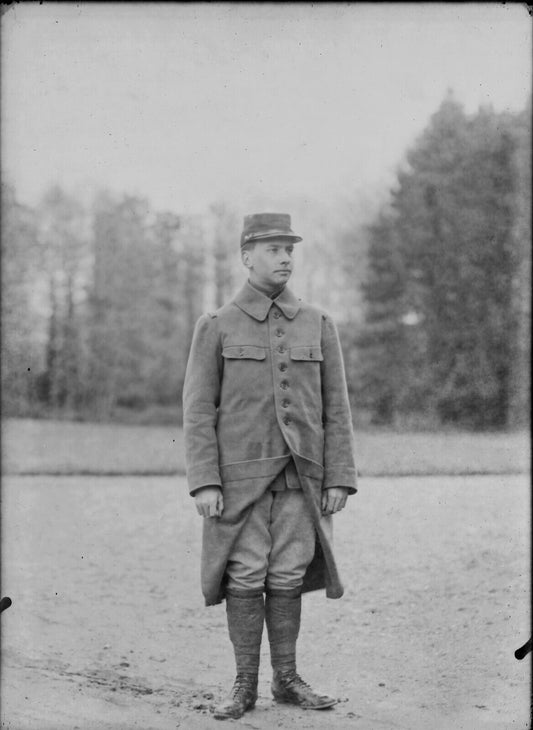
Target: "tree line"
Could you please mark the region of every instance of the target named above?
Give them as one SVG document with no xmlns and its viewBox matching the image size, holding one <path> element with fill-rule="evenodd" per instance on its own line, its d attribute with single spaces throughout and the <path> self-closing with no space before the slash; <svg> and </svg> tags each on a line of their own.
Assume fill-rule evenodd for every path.
<svg viewBox="0 0 533 730">
<path fill-rule="evenodd" d="M 200 217 L 182 217 L 170 212 L 154 212 L 146 199 L 129 196 L 113 196 L 105 191 L 97 195 L 89 210 L 57 186 L 47 192 L 38 208 L 32 209 L 17 202 L 13 188 L 3 189 L 3 231 L 2 362 L 4 414 L 13 415 L 43 415 L 81 417 L 106 420 L 128 411 L 141 411 L 149 407 L 172 420 L 172 410 L 177 414 L 187 354 L 195 321 L 203 310 L 203 293 L 206 280 L 204 226 Z"/>
<path fill-rule="evenodd" d="M 527 425 L 530 406 L 531 238 L 531 105 L 522 114 L 497 113 L 487 107 L 468 117 L 450 93 L 432 117 L 426 129 L 409 152 L 387 202 L 368 229 L 367 276 L 363 286 L 366 311 L 364 328 L 352 339 L 360 358 L 353 376 L 358 401 L 370 408 L 376 422 L 390 424 L 424 412 L 438 423 L 483 428 Z"/>
<path fill-rule="evenodd" d="M 407 155 L 382 206 L 367 220 L 357 212 L 364 207 L 356 199 L 333 218 L 318 210 L 307 224 L 309 241 L 301 278 L 307 297 L 334 310 L 341 332 L 350 391 L 356 421 L 391 425 L 432 423 L 483 428 L 525 425 L 529 412 L 529 391 L 531 254 L 530 108 L 519 114 L 499 114 L 487 107 L 468 117 L 452 96 L 445 99 Z M 179 422 L 182 383 L 194 324 L 202 312 L 226 302 L 240 284 L 238 248 L 241 220 L 229 203 L 217 202 L 202 216 L 155 210 L 147 199 L 101 191 L 89 203 L 55 186 L 34 207 L 22 204 L 11 185 L 2 188 L 2 402 L 4 415 Z"/>
</svg>

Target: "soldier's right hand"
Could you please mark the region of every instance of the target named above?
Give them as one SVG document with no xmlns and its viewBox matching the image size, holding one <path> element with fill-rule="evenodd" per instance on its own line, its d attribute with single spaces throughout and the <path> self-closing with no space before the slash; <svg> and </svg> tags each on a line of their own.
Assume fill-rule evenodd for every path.
<svg viewBox="0 0 533 730">
<path fill-rule="evenodd" d="M 194 499 L 198 513 L 205 518 L 221 516 L 223 511 L 223 500 L 222 491 L 219 486 L 206 486 L 196 492 Z"/>
</svg>

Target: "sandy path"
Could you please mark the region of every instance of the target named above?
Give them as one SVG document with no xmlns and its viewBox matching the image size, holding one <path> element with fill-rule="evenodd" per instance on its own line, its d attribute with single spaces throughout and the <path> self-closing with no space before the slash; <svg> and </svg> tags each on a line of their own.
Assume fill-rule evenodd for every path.
<svg viewBox="0 0 533 730">
<path fill-rule="evenodd" d="M 261 730 L 282 727 L 428 730 L 526 729 L 529 725 L 529 661 L 516 661 L 512 652 L 529 637 L 529 486 L 527 476 L 362 479 L 360 492 L 336 520 L 336 543 L 346 587 L 344 599 L 332 602 L 319 593 L 306 595 L 299 655 L 302 672 L 309 681 L 342 700 L 334 710 L 314 713 L 272 704 L 269 695 L 268 649 L 265 641 L 258 707 L 238 722 L 222 725 L 210 716 L 209 707 L 232 682 L 233 668 L 223 606 L 205 609 L 198 587 L 200 523 L 181 478 L 6 477 L 3 482 L 3 595 L 11 595 L 14 605 L 2 614 L 2 727 L 13 730 L 204 729 L 237 726 Z"/>
</svg>

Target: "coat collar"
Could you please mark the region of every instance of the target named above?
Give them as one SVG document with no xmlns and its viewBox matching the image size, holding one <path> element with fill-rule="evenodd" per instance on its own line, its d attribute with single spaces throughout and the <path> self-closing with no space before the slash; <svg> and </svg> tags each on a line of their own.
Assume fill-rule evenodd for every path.
<svg viewBox="0 0 533 730">
<path fill-rule="evenodd" d="M 236 296 L 233 301 L 241 310 L 259 321 L 264 321 L 268 314 L 273 303 L 276 304 L 287 318 L 292 320 L 296 315 L 300 308 L 299 301 L 291 291 L 286 286 L 274 301 L 266 295 L 256 289 L 247 282 Z"/>
</svg>

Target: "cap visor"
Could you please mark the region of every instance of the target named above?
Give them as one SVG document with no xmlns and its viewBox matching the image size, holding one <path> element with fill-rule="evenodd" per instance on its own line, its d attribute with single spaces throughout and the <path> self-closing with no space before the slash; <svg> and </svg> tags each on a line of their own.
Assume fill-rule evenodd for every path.
<svg viewBox="0 0 533 730">
<path fill-rule="evenodd" d="M 279 238 L 288 239 L 295 243 L 304 240 L 300 236 L 280 231 L 270 231 L 270 232 L 254 234 L 245 240 L 244 243 L 248 243 L 253 241 L 264 240 L 275 238 Z"/>
</svg>

